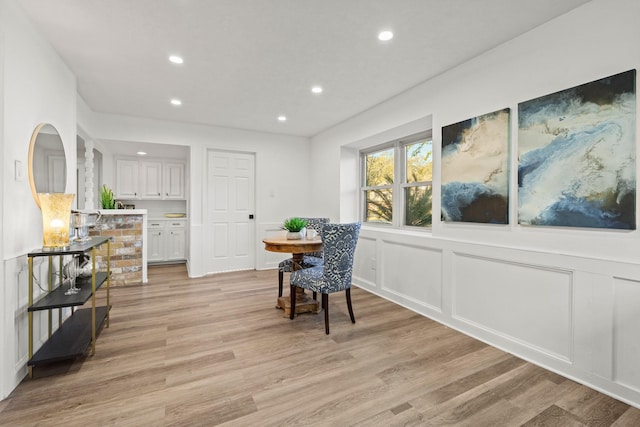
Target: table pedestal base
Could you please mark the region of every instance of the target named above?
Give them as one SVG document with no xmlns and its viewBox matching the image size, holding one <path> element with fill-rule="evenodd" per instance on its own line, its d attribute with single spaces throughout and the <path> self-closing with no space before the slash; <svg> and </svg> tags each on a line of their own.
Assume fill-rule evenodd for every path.
<svg viewBox="0 0 640 427">
<path fill-rule="evenodd" d="M 316 314 L 320 312 L 320 301 L 314 300 L 306 295 L 307 294 L 302 293 L 297 295 L 295 310 L 295 314 L 306 313 L 308 312 Z M 290 297 L 286 296 L 287 297 L 278 297 L 277 304 L 276 308 L 284 309 L 284 317 L 290 317 L 291 309 Z"/>
</svg>

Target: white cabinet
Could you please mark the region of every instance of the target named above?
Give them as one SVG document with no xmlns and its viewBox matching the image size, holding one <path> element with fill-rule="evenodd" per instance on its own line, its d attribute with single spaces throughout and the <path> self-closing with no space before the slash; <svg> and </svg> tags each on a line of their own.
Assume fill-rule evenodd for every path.
<svg viewBox="0 0 640 427">
<path fill-rule="evenodd" d="M 185 164 L 177 162 L 164 162 L 163 175 L 164 179 L 163 186 L 165 199 L 185 199 Z"/>
<path fill-rule="evenodd" d="M 158 162 L 140 161 L 139 190 L 140 198 L 145 199 L 161 199 L 162 197 L 163 186 L 162 179 L 162 162 Z"/>
<path fill-rule="evenodd" d="M 151 200 L 166 200 L 171 199 L 180 200 L 185 198 L 185 164 L 181 162 L 157 160 L 116 159 L 116 176 L 115 195 L 117 199 L 130 200 L 134 199 Z"/>
<path fill-rule="evenodd" d="M 147 256 L 148 262 L 162 262 L 183 260 L 186 259 L 186 220 L 150 220 L 148 224 L 148 249 Z"/>
<path fill-rule="evenodd" d="M 148 225 L 148 230 L 147 237 L 148 243 L 147 258 L 148 262 L 164 261 L 164 245 L 163 243 L 165 226 L 163 221 L 150 221 Z"/>
<path fill-rule="evenodd" d="M 116 198 L 123 199 L 133 199 L 138 198 L 139 178 L 139 162 L 136 160 L 128 160 L 118 159 L 116 162 L 116 184 L 115 188 Z"/>
<path fill-rule="evenodd" d="M 166 255 L 168 260 L 181 260 L 186 258 L 186 236 L 185 221 L 167 221 L 167 233 L 166 237 L 167 247 Z"/>
</svg>

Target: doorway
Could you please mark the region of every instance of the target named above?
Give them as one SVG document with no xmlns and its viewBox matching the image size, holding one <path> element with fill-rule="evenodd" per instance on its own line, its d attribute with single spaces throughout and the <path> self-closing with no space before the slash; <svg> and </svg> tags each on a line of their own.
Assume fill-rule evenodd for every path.
<svg viewBox="0 0 640 427">
<path fill-rule="evenodd" d="M 217 272 L 255 269 L 255 248 L 256 230 L 254 217 L 255 209 L 255 154 L 229 151 L 213 150 L 207 150 L 206 210 L 207 254 L 208 272 Z"/>
</svg>

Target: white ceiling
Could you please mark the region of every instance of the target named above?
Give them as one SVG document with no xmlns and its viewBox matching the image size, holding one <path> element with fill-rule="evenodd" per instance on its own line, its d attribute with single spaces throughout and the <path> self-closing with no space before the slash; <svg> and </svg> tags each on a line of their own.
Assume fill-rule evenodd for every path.
<svg viewBox="0 0 640 427">
<path fill-rule="evenodd" d="M 584 0 L 111 0 L 18 0 L 30 17 L 76 75 L 80 94 L 93 111 L 304 136 L 312 136 L 588 1 Z M 381 29 L 392 29 L 396 35 L 392 41 L 384 43 L 377 40 L 376 35 Z M 170 64 L 167 59 L 170 54 L 180 54 L 186 62 L 180 66 Z M 325 91 L 319 95 L 311 94 L 310 87 L 321 84 Z M 168 102 L 173 96 L 183 101 L 182 107 L 173 107 Z M 276 120 L 281 113 L 289 118 L 284 124 Z"/>
</svg>

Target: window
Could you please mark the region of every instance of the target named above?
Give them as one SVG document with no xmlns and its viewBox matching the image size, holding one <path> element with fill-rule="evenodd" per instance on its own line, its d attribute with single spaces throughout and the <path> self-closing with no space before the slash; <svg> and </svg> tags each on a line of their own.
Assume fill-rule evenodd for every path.
<svg viewBox="0 0 640 427">
<path fill-rule="evenodd" d="M 365 204 L 365 222 L 371 222 L 392 223 L 393 205 L 394 161 L 394 148 L 388 148 L 381 151 L 375 152 L 365 155 L 365 186 L 364 190 Z"/>
<path fill-rule="evenodd" d="M 427 133 L 391 142 L 375 149 L 362 153 L 363 181 L 361 188 L 361 192 L 363 199 L 363 222 L 385 224 L 395 226 L 430 227 L 432 222 L 432 145 L 431 134 Z"/>
</svg>

